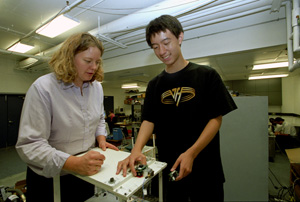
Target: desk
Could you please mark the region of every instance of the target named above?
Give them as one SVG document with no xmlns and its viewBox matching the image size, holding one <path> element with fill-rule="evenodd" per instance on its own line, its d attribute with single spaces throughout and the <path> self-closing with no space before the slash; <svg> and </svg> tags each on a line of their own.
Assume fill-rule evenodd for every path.
<svg viewBox="0 0 300 202">
<path fill-rule="evenodd" d="M 142 177 L 133 177 L 131 173 L 132 172 L 128 172 L 126 177 L 123 177 L 122 172 L 118 175 L 115 174 L 118 162 L 122 160 L 130 155 L 130 153 L 121 151 L 117 151 L 109 149 L 103 151 L 99 148 L 92 149 L 100 152 L 107 157 L 103 164 L 100 171 L 96 174 L 91 176 L 84 176 L 73 174 L 77 177 L 82 179 L 119 197 L 119 201 L 127 201 L 137 191 L 145 184 L 158 174 L 159 176 L 159 201 L 162 202 L 163 200 L 162 191 L 162 170 L 166 167 L 167 163 L 156 161 L 152 158 L 148 157 L 147 162 L 148 167 L 154 171 L 154 176 L 148 178 Z M 54 183 L 54 202 L 60 202 L 60 177 L 53 177 Z M 111 182 L 111 178 L 115 179 Z"/>
<path fill-rule="evenodd" d="M 293 184 L 294 184 L 295 193 L 299 199 L 300 197 L 300 180 L 295 180 L 300 178 L 300 148 L 297 148 L 293 149 L 287 149 L 285 150 L 289 159 L 290 163 L 290 183 Z"/>
</svg>

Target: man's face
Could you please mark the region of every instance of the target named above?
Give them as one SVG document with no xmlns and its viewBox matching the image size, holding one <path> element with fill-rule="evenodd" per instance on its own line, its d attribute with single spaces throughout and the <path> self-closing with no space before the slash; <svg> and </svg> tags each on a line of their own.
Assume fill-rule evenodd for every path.
<svg viewBox="0 0 300 202">
<path fill-rule="evenodd" d="M 179 57 L 181 57 L 181 49 L 180 45 L 182 42 L 183 37 L 183 33 L 182 32 L 178 38 L 178 39 L 168 30 L 165 32 L 162 31 L 154 35 L 150 38 L 153 50 L 156 55 L 162 62 L 168 66 L 171 66 L 177 62 Z"/>
</svg>

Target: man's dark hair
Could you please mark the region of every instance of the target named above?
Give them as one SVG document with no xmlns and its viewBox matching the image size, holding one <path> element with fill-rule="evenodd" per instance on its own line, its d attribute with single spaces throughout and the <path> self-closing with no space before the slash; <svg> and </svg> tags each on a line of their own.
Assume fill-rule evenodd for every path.
<svg viewBox="0 0 300 202">
<path fill-rule="evenodd" d="M 156 18 L 149 23 L 146 28 L 146 40 L 149 46 L 152 47 L 151 41 L 150 38 L 154 35 L 162 31 L 165 32 L 168 30 L 177 38 L 178 38 L 181 32 L 184 32 L 181 24 L 178 20 L 178 19 L 172 16 L 168 15 L 163 15 L 157 18 Z"/>
<path fill-rule="evenodd" d="M 280 117 L 276 117 L 278 118 L 275 118 L 276 123 L 277 122 L 284 121 L 284 119 Z"/>
</svg>

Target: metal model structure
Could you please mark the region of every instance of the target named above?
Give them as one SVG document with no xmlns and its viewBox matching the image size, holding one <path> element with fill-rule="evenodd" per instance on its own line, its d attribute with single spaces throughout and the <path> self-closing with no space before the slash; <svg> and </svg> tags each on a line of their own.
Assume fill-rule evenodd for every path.
<svg viewBox="0 0 300 202">
<path fill-rule="evenodd" d="M 118 162 L 124 159 L 130 155 L 130 153 L 122 151 L 117 151 L 110 149 L 104 151 L 99 148 L 94 148 L 93 151 L 98 151 L 102 154 L 105 155 L 106 159 L 103 164 L 100 171 L 96 174 L 91 176 L 84 176 L 75 174 L 75 176 L 84 180 L 96 186 L 109 192 L 118 197 L 120 201 L 129 201 L 136 191 L 137 191 L 141 188 L 155 176 L 159 173 L 159 201 L 162 201 L 162 170 L 166 167 L 167 163 L 157 161 L 150 155 L 148 156 L 147 154 L 153 154 L 153 152 L 148 152 L 153 150 L 155 148 L 147 147 L 143 151 L 147 157 L 147 166 L 138 168 L 140 173 L 139 172 L 139 177 L 134 177 L 129 169 L 128 169 L 126 177 L 123 177 L 122 172 L 120 174 L 116 175 L 117 166 Z M 54 178 L 54 202 L 60 202 L 60 193 L 59 176 Z"/>
</svg>

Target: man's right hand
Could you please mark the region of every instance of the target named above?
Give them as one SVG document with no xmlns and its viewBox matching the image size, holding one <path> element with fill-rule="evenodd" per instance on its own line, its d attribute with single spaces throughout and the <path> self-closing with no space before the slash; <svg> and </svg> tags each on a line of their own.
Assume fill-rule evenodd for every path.
<svg viewBox="0 0 300 202">
<path fill-rule="evenodd" d="M 144 165 L 148 164 L 147 163 L 146 160 L 146 156 L 141 153 L 131 153 L 127 158 L 123 160 L 118 162 L 117 170 L 116 174 L 118 174 L 122 171 L 121 170 L 123 171 L 123 176 L 125 177 L 127 173 L 127 168 L 130 167 L 131 171 L 134 177 L 135 176 L 136 176 L 135 164 L 139 162 Z"/>
</svg>

